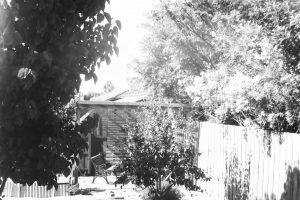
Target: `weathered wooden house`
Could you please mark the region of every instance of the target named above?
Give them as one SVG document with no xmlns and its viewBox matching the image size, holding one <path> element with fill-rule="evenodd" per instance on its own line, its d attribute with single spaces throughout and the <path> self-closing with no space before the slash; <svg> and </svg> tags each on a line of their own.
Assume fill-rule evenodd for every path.
<svg viewBox="0 0 300 200">
<path fill-rule="evenodd" d="M 94 113 L 98 113 L 99 117 L 98 125 L 92 133 L 88 135 L 87 141 L 89 145 L 89 147 L 84 157 L 81 161 L 80 165 L 80 169 L 87 170 L 90 174 L 92 171 L 90 160 L 91 157 L 100 153 L 104 153 L 107 161 L 111 163 L 119 163 L 122 158 L 122 152 L 125 139 L 127 135 L 123 127 L 128 122 L 135 120 L 135 114 L 137 110 L 143 106 L 150 105 L 146 102 L 133 102 L 111 101 L 80 101 L 78 104 L 79 109 L 78 114 L 81 118 L 88 115 Z M 159 106 L 172 108 L 177 109 L 183 108 L 187 113 L 191 110 L 189 106 L 184 105 L 180 104 L 162 104 Z"/>
</svg>

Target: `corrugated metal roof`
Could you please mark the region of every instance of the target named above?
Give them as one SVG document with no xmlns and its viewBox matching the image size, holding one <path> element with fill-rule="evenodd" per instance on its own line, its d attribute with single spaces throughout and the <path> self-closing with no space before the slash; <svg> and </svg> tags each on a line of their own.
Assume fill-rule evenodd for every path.
<svg viewBox="0 0 300 200">
<path fill-rule="evenodd" d="M 149 93 L 148 91 L 143 89 L 144 88 L 135 88 L 137 89 L 123 91 L 121 92 L 112 92 L 108 94 L 100 96 L 95 97 L 90 99 L 90 101 L 110 101 L 127 102 L 137 102 L 146 100 Z"/>
<path fill-rule="evenodd" d="M 127 92 L 127 90 L 125 91 L 114 91 L 107 94 L 91 98 L 90 101 L 109 101 L 115 99 L 115 97 L 120 95 L 126 92 Z"/>
<path fill-rule="evenodd" d="M 121 98 L 115 101 L 116 102 L 139 102 L 145 100 L 145 97 L 123 97 L 125 98 Z"/>
</svg>

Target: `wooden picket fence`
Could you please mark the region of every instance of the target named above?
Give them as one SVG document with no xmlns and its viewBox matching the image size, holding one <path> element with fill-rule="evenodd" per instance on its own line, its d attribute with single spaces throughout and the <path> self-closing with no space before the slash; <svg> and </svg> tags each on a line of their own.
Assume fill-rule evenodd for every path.
<svg viewBox="0 0 300 200">
<path fill-rule="evenodd" d="M 299 170 L 300 156 L 300 135 L 291 133 L 275 133 L 261 130 L 242 127 L 201 122 L 200 124 L 199 141 L 199 146 L 198 150 L 201 154 L 198 158 L 198 163 L 199 167 L 203 168 L 211 178 L 212 181 L 200 183 L 204 190 L 215 199 L 242 200 L 252 199 L 263 200 L 300 200 L 300 174 Z"/>
<path fill-rule="evenodd" d="M 68 196 L 69 194 L 68 190 L 70 184 L 68 183 L 59 183 L 58 185 L 58 189 L 56 190 L 53 188 L 49 190 L 48 191 L 46 186 L 38 186 L 37 182 L 34 182 L 31 186 L 19 184 L 17 184 L 8 179 L 8 181 L 7 181 L 4 189 L 3 194 L 6 197 L 14 197 L 19 198 L 23 197 L 40 198 L 45 198 L 63 196 Z"/>
</svg>

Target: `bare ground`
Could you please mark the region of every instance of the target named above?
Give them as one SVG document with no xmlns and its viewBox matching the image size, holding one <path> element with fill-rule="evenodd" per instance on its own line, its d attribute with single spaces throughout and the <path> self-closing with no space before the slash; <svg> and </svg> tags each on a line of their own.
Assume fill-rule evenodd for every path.
<svg viewBox="0 0 300 200">
<path fill-rule="evenodd" d="M 114 186 L 113 182 L 115 180 L 113 176 L 108 179 L 111 184 L 107 184 L 103 178 L 97 178 L 93 184 L 92 181 L 92 177 L 79 177 L 79 188 L 85 195 L 80 194 L 71 196 L 67 196 L 47 198 L 42 199 L 65 200 L 115 200 L 119 199 L 130 200 L 142 200 L 142 197 L 146 191 L 140 188 L 136 188 L 133 184 L 129 183 L 130 184 L 124 185 L 121 190 L 121 185 Z M 183 188 L 179 188 L 183 196 L 182 200 L 202 200 L 200 199 L 206 200 L 213 199 L 204 193 L 192 191 L 188 191 Z M 7 197 L 3 200 L 15 200 L 18 198 Z M 22 198 L 22 200 L 32 200 L 38 198 Z"/>
</svg>

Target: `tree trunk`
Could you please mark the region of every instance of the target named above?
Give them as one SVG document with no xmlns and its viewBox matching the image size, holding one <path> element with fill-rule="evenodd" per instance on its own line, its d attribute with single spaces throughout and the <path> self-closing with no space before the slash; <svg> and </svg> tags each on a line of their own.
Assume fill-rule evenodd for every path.
<svg viewBox="0 0 300 200">
<path fill-rule="evenodd" d="M 162 187 L 162 179 L 160 175 L 158 182 L 159 186 L 159 190 L 161 193 Z"/>
<path fill-rule="evenodd" d="M 71 184 L 77 184 L 78 182 L 78 172 L 79 170 L 76 164 L 74 168 L 73 174 L 72 174 L 74 179 L 74 183 Z"/>
<path fill-rule="evenodd" d="M 160 189 L 159 184 L 160 186 L 159 181 L 159 177 L 156 181 L 156 189 L 155 193 L 156 199 L 160 199 Z"/>
<path fill-rule="evenodd" d="M 4 177 L 2 183 L 1 182 L 0 193 L 0 199 L 2 199 L 2 194 L 4 190 L 7 179 L 7 177 Z"/>
</svg>

